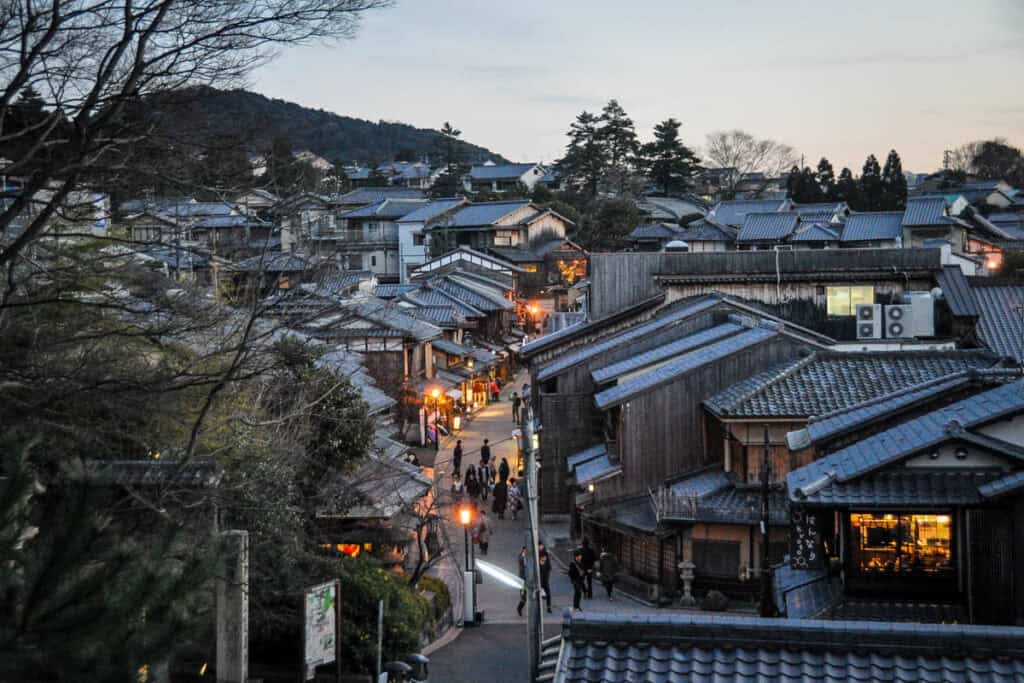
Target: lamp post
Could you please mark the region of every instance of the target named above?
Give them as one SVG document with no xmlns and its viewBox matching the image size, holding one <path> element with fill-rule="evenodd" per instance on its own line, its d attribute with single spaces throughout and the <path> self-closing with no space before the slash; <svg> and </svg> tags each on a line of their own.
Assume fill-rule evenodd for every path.
<svg viewBox="0 0 1024 683">
<path fill-rule="evenodd" d="M 474 624 L 475 618 L 474 610 L 475 602 L 475 575 L 471 568 L 470 562 L 469 527 L 472 521 L 472 509 L 468 506 L 464 506 L 459 509 L 459 520 L 464 530 L 465 554 L 464 589 L 464 609 L 463 620 L 464 626 L 470 626 Z"/>
<path fill-rule="evenodd" d="M 434 400 L 435 412 L 435 452 L 439 451 L 440 432 L 439 415 L 439 401 L 440 391 L 436 388 L 431 391 L 431 395 Z"/>
</svg>

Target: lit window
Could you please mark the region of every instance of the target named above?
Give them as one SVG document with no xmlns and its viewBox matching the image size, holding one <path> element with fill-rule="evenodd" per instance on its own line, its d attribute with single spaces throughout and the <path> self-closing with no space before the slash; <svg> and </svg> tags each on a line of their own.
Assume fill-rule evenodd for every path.
<svg viewBox="0 0 1024 683">
<path fill-rule="evenodd" d="M 850 517 L 854 569 L 863 574 L 890 573 L 937 576 L 953 572 L 951 550 L 952 525 L 950 515 L 916 514 L 866 514 L 852 513 Z"/>
<path fill-rule="evenodd" d="M 524 266 L 524 270 L 529 273 L 536 273 L 538 269 L 536 264 L 525 264 Z"/>
<path fill-rule="evenodd" d="M 872 286 L 839 286 L 837 287 L 827 287 L 827 312 L 829 316 L 855 316 L 857 304 L 874 304 L 874 291 Z"/>
</svg>

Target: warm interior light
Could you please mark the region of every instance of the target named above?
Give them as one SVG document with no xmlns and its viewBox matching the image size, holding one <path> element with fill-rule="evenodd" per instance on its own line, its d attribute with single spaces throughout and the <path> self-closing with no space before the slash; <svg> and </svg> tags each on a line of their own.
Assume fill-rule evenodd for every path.
<svg viewBox="0 0 1024 683">
<path fill-rule="evenodd" d="M 457 415 L 453 417 L 453 428 L 457 431 L 461 429 L 461 416 Z"/>
<path fill-rule="evenodd" d="M 459 510 L 459 515 L 460 523 L 464 526 L 468 526 L 471 521 L 471 512 L 469 508 L 464 507 Z"/>
<path fill-rule="evenodd" d="M 950 521 L 950 517 L 946 515 L 941 515 L 937 516 L 937 522 L 940 524 L 948 524 Z"/>
<path fill-rule="evenodd" d="M 595 487 L 593 483 L 589 483 L 587 486 L 587 489 L 589 493 L 593 493 L 595 491 Z"/>
<path fill-rule="evenodd" d="M 540 445 L 539 438 L 539 433 L 534 433 L 532 437 L 532 447 L 534 451 L 539 450 Z"/>
</svg>

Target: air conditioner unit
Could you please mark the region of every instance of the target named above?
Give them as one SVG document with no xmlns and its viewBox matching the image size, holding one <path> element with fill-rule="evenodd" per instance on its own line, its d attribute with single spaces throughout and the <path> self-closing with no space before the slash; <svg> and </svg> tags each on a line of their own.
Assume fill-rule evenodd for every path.
<svg viewBox="0 0 1024 683">
<path fill-rule="evenodd" d="M 912 306 L 912 316 L 913 324 L 910 332 L 913 337 L 935 337 L 934 298 L 930 292 L 908 292 L 907 297 Z"/>
<path fill-rule="evenodd" d="M 878 304 L 857 304 L 856 309 L 857 339 L 878 339 L 882 338 L 882 305 Z"/>
<path fill-rule="evenodd" d="M 899 304 L 897 305 L 888 305 L 884 306 L 884 333 L 886 338 L 898 339 L 912 337 L 914 324 L 913 315 L 913 306 L 908 304 Z"/>
</svg>

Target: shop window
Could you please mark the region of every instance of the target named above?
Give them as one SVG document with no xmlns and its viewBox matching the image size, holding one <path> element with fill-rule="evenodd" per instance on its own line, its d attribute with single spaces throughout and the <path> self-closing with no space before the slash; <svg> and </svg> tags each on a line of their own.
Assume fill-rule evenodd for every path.
<svg viewBox="0 0 1024 683">
<path fill-rule="evenodd" d="M 696 576 L 709 577 L 738 578 L 739 574 L 741 547 L 740 542 L 705 539 L 696 539 L 692 540 L 693 548 L 693 561 L 695 565 Z"/>
<path fill-rule="evenodd" d="M 537 265 L 532 263 L 524 264 L 523 269 L 528 273 L 537 273 L 538 269 Z"/>
<path fill-rule="evenodd" d="M 850 518 L 853 568 L 863 574 L 885 573 L 927 576 L 943 576 L 953 572 L 952 551 L 952 523 L 949 515 L 935 514 L 869 514 L 851 513 Z"/>
<path fill-rule="evenodd" d="M 831 286 L 826 288 L 827 312 L 829 316 L 855 316 L 857 304 L 874 304 L 874 290 L 872 286 Z"/>
</svg>

